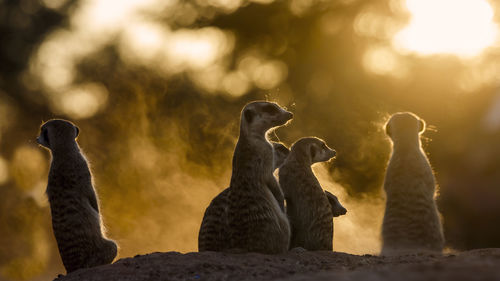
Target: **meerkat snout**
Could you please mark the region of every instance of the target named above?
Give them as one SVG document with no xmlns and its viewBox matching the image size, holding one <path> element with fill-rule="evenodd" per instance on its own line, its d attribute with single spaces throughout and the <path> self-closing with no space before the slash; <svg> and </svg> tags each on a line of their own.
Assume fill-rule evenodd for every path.
<svg viewBox="0 0 500 281">
<path fill-rule="evenodd" d="M 323 162 L 328 161 L 332 159 L 336 156 L 336 152 L 335 150 L 330 148 L 322 141 L 321 142 L 314 144 L 313 143 L 310 147 L 310 152 L 312 160 L 312 163 Z"/>
<path fill-rule="evenodd" d="M 337 208 L 333 210 L 333 213 L 334 217 L 339 217 L 337 216 L 345 215 L 347 213 L 347 209 L 345 207 L 341 206 L 337 206 Z"/>
<path fill-rule="evenodd" d="M 293 119 L 293 113 L 291 112 L 286 111 L 285 116 L 285 120 L 287 121 Z"/>
<path fill-rule="evenodd" d="M 336 151 L 334 150 L 330 150 L 330 153 L 331 157 L 330 155 L 329 160 L 334 159 L 332 158 L 336 157 Z"/>
<path fill-rule="evenodd" d="M 270 104 L 263 108 L 263 112 L 269 113 L 273 118 L 276 123 L 274 126 L 280 126 L 286 124 L 289 120 L 293 119 L 293 113 L 286 110 L 282 108 L 275 104 Z M 265 111 L 268 110 L 270 111 Z"/>
</svg>

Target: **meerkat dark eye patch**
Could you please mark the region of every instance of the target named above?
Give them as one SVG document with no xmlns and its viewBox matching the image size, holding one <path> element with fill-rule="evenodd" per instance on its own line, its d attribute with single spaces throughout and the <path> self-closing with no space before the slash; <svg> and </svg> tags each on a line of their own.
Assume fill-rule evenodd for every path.
<svg viewBox="0 0 500 281">
<path fill-rule="evenodd" d="M 48 130 L 45 128 L 43 129 L 42 130 L 42 135 L 41 133 L 43 141 L 48 145 L 50 145 L 48 134 Z"/>
<path fill-rule="evenodd" d="M 316 149 L 314 145 L 311 145 L 310 148 L 311 159 L 314 159 L 316 155 Z"/>
<path fill-rule="evenodd" d="M 279 113 L 279 109 L 275 106 L 270 104 L 268 105 L 266 105 L 262 107 L 262 111 L 266 113 L 271 115 L 275 115 L 275 114 Z"/>
<path fill-rule="evenodd" d="M 77 138 L 79 134 L 79 128 L 75 126 L 75 132 L 76 130 L 75 134 L 75 138 Z"/>
<path fill-rule="evenodd" d="M 251 123 L 253 120 L 254 116 L 254 112 L 252 110 L 248 109 L 244 111 L 244 116 L 245 120 L 247 123 Z"/>
</svg>

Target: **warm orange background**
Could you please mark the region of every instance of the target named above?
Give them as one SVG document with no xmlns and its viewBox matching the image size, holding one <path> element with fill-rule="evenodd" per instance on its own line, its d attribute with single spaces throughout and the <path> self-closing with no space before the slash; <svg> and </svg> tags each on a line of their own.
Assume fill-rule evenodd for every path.
<svg viewBox="0 0 500 281">
<path fill-rule="evenodd" d="M 380 245 L 379 234 L 384 201 L 381 186 L 391 146 L 381 127 L 390 113 L 411 110 L 430 125 L 423 142 L 440 184 L 439 205 L 444 217 L 446 237 L 450 248 L 500 247 L 500 91 L 500 45 L 497 34 L 500 6 L 497 1 L 471 0 L 460 4 L 447 0 L 416 2 L 412 0 L 298 0 L 284 1 L 262 0 L 168 0 L 36 0 L 0 1 L 0 280 L 48 280 L 64 272 L 51 230 L 50 213 L 45 191 L 50 154 L 34 142 L 41 122 L 55 117 L 73 120 L 80 128 L 79 144 L 90 162 L 108 236 L 120 244 L 119 258 L 157 251 L 196 251 L 199 225 L 205 208 L 213 197 L 229 183 L 232 151 L 237 138 L 239 112 L 246 102 L 257 99 L 273 100 L 295 113 L 294 122 L 270 136 L 289 145 L 302 136 L 317 135 L 337 150 L 337 159 L 331 163 L 316 166 L 315 170 L 323 186 L 338 195 L 349 214 L 335 220 L 334 250 L 358 254 L 377 253 Z"/>
</svg>

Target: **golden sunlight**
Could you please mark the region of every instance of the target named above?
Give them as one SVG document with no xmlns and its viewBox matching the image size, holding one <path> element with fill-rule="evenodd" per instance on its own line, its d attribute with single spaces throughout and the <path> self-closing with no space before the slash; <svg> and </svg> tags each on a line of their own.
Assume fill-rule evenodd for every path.
<svg viewBox="0 0 500 281">
<path fill-rule="evenodd" d="M 493 10 L 489 3 L 485 0 L 406 0 L 406 6 L 411 15 L 410 24 L 394 36 L 393 43 L 398 50 L 404 52 L 415 52 L 422 55 L 429 55 L 441 53 L 447 53 L 467 57 L 478 55 L 486 48 L 494 44 L 497 38 L 497 27 L 493 20 Z"/>
<path fill-rule="evenodd" d="M 169 38 L 168 45 L 166 49 L 167 57 L 171 65 L 170 68 L 178 68 L 183 69 L 187 67 L 194 69 L 202 69 L 216 62 L 216 60 L 233 48 L 233 42 L 226 33 L 216 28 L 207 27 L 195 30 L 182 29 L 172 33 Z"/>
<path fill-rule="evenodd" d="M 146 65 L 150 64 L 154 61 L 158 62 L 159 56 L 162 50 L 165 48 L 166 40 L 169 31 L 167 27 L 162 26 L 159 24 L 144 22 L 139 22 L 135 23 L 132 23 L 127 26 L 123 32 L 120 44 L 120 56 L 126 61 L 132 63 L 138 62 Z"/>
<path fill-rule="evenodd" d="M 399 58 L 396 54 L 391 48 L 384 46 L 374 46 L 367 49 L 364 54 L 362 58 L 362 64 L 365 70 L 374 74 L 391 76 L 395 78 L 403 79 L 408 76 L 408 69 L 405 64 L 401 63 Z"/>
<path fill-rule="evenodd" d="M 171 31 L 169 25 L 160 21 L 147 21 L 145 15 L 155 18 L 178 10 L 178 0 L 111 0 L 107 1 L 89 0 L 84 2 L 72 11 L 68 27 L 56 29 L 43 41 L 30 62 L 30 74 L 41 81 L 41 86 L 45 88 L 55 105 L 57 111 L 79 119 L 91 117 L 104 105 L 101 98 L 103 96 L 95 91 L 71 91 L 79 86 L 74 81 L 78 70 L 77 65 L 89 54 L 100 51 L 112 41 L 118 38 L 119 55 L 127 64 L 139 64 L 167 74 L 173 74 L 185 71 L 192 72 L 191 77 L 196 77 L 195 73 L 203 74 L 208 67 L 221 64 L 234 47 L 234 37 L 232 33 L 213 27 L 206 27 L 198 29 L 179 29 Z M 234 8 L 233 4 L 225 0 L 214 0 L 219 6 L 227 3 L 226 10 Z M 226 67 L 217 73 L 217 86 L 227 71 Z M 245 87 L 238 88 L 231 87 L 230 91 L 238 94 L 246 91 Z M 214 87 L 213 79 L 208 84 L 214 91 L 222 89 Z M 55 96 L 63 100 L 53 101 Z M 202 83 L 194 82 L 198 85 Z"/>
<path fill-rule="evenodd" d="M 108 94 L 107 90 L 103 85 L 96 83 L 87 83 L 85 84 L 79 85 L 61 94 L 54 97 L 54 102 L 56 107 L 55 110 L 58 110 L 74 119 L 83 119 L 91 117 L 94 115 L 106 105 Z"/>
<path fill-rule="evenodd" d="M 41 151 L 38 147 L 30 145 L 22 145 L 15 150 L 11 163 L 9 172 L 17 188 L 27 193 L 33 191 L 37 186 L 39 182 L 44 176 L 47 171 L 46 159 Z M 30 161 L 26 161 L 26 159 L 30 159 Z"/>
<path fill-rule="evenodd" d="M 3 184 L 4 184 L 8 181 L 9 177 L 8 164 L 7 160 L 0 156 L 0 185 Z"/>
</svg>

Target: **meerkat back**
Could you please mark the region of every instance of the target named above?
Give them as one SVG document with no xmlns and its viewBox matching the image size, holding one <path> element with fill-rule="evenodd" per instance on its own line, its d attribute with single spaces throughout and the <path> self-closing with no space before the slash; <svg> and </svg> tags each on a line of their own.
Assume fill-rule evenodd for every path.
<svg viewBox="0 0 500 281">
<path fill-rule="evenodd" d="M 226 249 L 228 245 L 227 216 L 228 198 L 229 186 L 216 196 L 211 202 L 205 211 L 203 219 L 200 228 L 198 239 L 198 247 L 199 251 L 222 251 Z M 283 163 L 289 152 L 288 148 L 281 143 L 276 142 L 272 142 L 273 148 L 273 157 L 274 169 L 277 169 Z M 280 200 L 278 197 L 276 200 Z"/>
<path fill-rule="evenodd" d="M 228 235 L 227 234 L 227 214 L 228 196 L 229 188 L 226 188 L 213 199 L 205 211 L 200 228 L 198 239 L 198 251 L 223 251 L 227 246 Z"/>
<path fill-rule="evenodd" d="M 332 250 L 333 246 L 333 210 L 336 210 L 335 216 L 345 214 L 345 208 L 342 207 L 335 196 L 325 193 L 313 172 L 311 167 L 312 163 L 327 161 L 335 156 L 335 151 L 327 147 L 323 140 L 313 137 L 303 138 L 292 145 L 290 153 L 279 171 L 279 181 L 284 193 L 287 204 L 287 212 L 291 227 L 291 241 L 290 248 L 300 247 L 309 250 Z M 335 201 L 330 204 L 330 200 Z"/>
<path fill-rule="evenodd" d="M 284 208 L 276 198 L 283 198 L 283 194 L 273 174 L 273 149 L 267 138 L 268 132 L 274 128 L 283 125 L 294 116 L 276 104 L 268 102 L 253 102 L 246 105 L 242 111 L 240 123 L 240 133 L 233 157 L 233 168 L 229 192 L 228 217 L 229 244 L 231 249 L 237 249 L 244 252 L 256 252 L 268 254 L 284 253 L 288 250 L 290 231 L 287 217 L 283 210 Z"/>
<path fill-rule="evenodd" d="M 429 162 L 421 147 L 420 135 L 425 129 L 425 122 L 412 113 L 395 113 L 386 124 L 386 132 L 393 144 L 393 151 L 387 167 L 384 185 L 387 199 L 382 228 L 383 245 L 382 250 L 382 255 L 389 255 L 407 252 L 424 251 L 442 252 L 444 241 L 441 223 L 434 196 L 436 189 L 435 178 Z"/>
<path fill-rule="evenodd" d="M 88 165 L 75 140 L 80 130 L 68 121 L 55 119 L 42 124 L 40 136 L 36 139 L 38 143 L 51 151 L 52 157 L 47 188 L 47 194 L 51 210 L 53 230 L 63 263 L 68 273 L 78 269 L 111 263 L 117 255 L 117 246 L 113 241 L 105 238 L 102 232 L 101 218 L 99 212 L 98 200 L 92 184 L 91 174 Z"/>
</svg>

